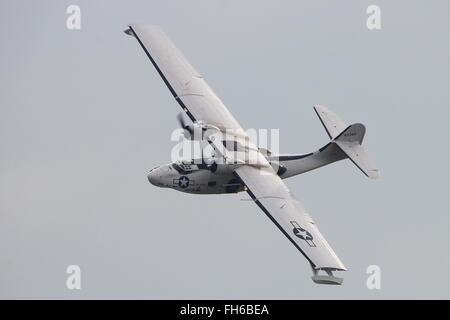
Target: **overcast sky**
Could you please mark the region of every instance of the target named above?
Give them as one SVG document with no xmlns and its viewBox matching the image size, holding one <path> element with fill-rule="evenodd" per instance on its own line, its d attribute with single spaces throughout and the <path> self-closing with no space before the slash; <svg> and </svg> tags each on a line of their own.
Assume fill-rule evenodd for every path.
<svg viewBox="0 0 450 320">
<path fill-rule="evenodd" d="M 450 254 L 449 166 L 450 66 L 450 5 L 448 1 L 233 1 L 229 0 L 207 1 L 24 1 L 0 0 L 0 89 L 0 298 L 119 298 L 182 299 L 427 298 L 450 298 Z M 342 287 L 314 285 L 308 262 L 254 203 L 250 202 L 246 193 L 231 195 L 190 195 L 149 185 L 145 175 L 152 167 L 170 162 L 170 134 L 177 125 L 175 116 L 181 111 L 136 40 L 122 33 L 128 23 L 159 23 L 215 91 L 244 128 L 279 128 L 282 153 L 306 153 L 327 144 L 328 138 L 311 106 L 321 103 L 338 113 L 347 123 L 362 122 L 368 127 L 364 145 L 381 170 L 380 180 L 369 180 L 348 160 L 286 180 L 287 185 L 313 217 L 321 231 L 348 269 Z M 82 274 L 82 290 L 66 289 L 66 267 L 79 264 Z M 66 29 L 66 8 L 72 3 L 81 7 L 81 30 Z M 381 8 L 381 30 L 366 29 L 366 8 L 373 3 Z M 370 264 L 381 267 L 381 290 L 368 290 L 366 269 Z"/>
</svg>

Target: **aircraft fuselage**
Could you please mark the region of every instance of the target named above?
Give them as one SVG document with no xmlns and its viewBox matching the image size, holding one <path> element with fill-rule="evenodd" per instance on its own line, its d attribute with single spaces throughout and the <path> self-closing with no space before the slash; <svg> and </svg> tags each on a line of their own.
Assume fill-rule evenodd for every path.
<svg viewBox="0 0 450 320">
<path fill-rule="evenodd" d="M 205 165 L 207 164 L 189 164 L 178 162 L 169 164 L 166 164 L 153 169 L 149 172 L 148 177 L 149 182 L 156 186 L 164 188 L 171 188 L 182 192 L 200 194 L 211 194 L 234 193 L 244 191 L 244 187 L 232 172 L 238 167 L 234 164 Z"/>
<path fill-rule="evenodd" d="M 185 162 L 178 161 L 173 163 L 162 165 L 151 170 L 147 176 L 150 183 L 156 186 L 166 188 L 171 188 L 182 192 L 198 194 L 212 194 L 235 193 L 244 191 L 245 187 L 233 173 L 241 164 L 229 164 L 225 163 L 221 164 L 207 164 L 203 163 L 195 165 L 195 161 Z M 337 148 L 332 143 L 314 152 L 305 154 L 265 156 L 269 163 L 278 175 L 283 179 L 304 173 L 331 163 L 344 159 L 345 155 Z"/>
</svg>

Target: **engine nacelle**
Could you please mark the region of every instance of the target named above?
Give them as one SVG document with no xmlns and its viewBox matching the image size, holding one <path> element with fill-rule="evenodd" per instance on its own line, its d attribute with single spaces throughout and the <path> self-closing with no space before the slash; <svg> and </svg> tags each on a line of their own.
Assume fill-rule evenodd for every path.
<svg viewBox="0 0 450 320">
<path fill-rule="evenodd" d="M 277 174 L 279 176 L 283 175 L 287 170 L 287 168 L 278 162 L 276 161 L 271 161 L 269 162 L 272 167 Z"/>
</svg>

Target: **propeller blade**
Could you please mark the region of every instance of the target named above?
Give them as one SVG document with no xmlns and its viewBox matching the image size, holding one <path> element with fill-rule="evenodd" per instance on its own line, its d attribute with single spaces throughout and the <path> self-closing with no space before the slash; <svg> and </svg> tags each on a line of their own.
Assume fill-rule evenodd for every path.
<svg viewBox="0 0 450 320">
<path fill-rule="evenodd" d="M 182 112 L 180 112 L 176 117 L 179 123 L 180 127 L 188 131 L 189 135 L 192 136 L 193 134 L 193 126 L 189 124 L 187 124 L 184 117 Z"/>
</svg>

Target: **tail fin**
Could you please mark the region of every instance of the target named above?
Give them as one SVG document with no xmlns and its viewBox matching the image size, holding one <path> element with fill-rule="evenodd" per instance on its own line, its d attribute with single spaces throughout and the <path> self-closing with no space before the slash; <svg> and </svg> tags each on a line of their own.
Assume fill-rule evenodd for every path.
<svg viewBox="0 0 450 320">
<path fill-rule="evenodd" d="M 315 106 L 314 108 L 329 136 L 332 140 L 331 142 L 338 146 L 355 165 L 367 176 L 371 178 L 378 178 L 380 174 L 380 170 L 375 166 L 366 153 L 362 145 L 366 130 L 364 125 L 359 123 L 353 124 L 347 127 L 343 121 L 337 115 L 327 108 L 322 106 Z"/>
<path fill-rule="evenodd" d="M 324 106 L 317 105 L 313 107 L 315 111 L 326 131 L 330 139 L 334 139 L 337 136 L 347 127 L 340 117 L 336 114 Z"/>
</svg>

